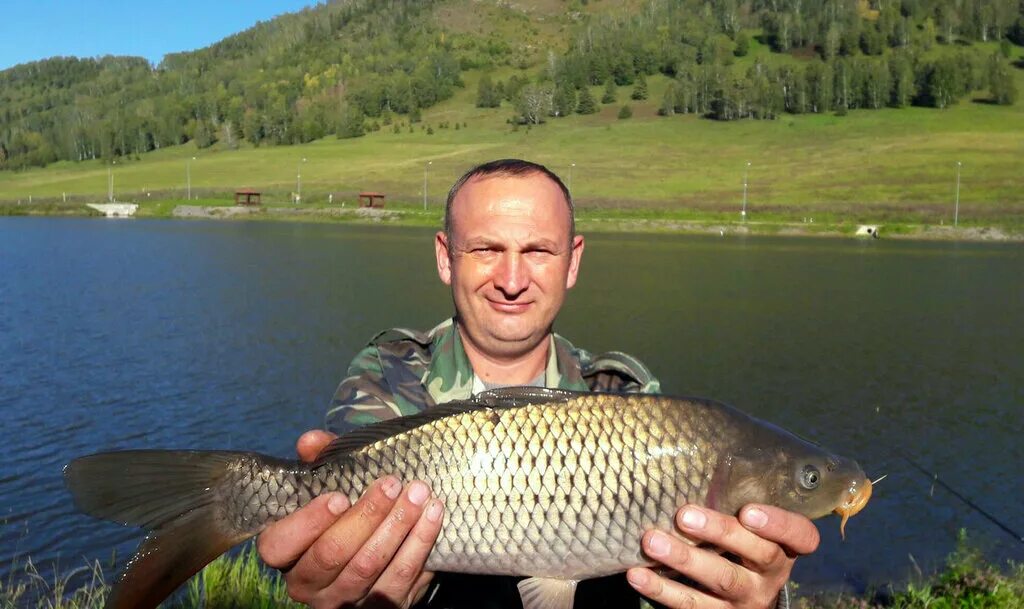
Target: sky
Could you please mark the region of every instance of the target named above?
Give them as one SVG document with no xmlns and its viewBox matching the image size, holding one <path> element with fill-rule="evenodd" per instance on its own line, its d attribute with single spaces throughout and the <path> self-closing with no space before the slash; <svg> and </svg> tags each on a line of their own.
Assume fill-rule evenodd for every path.
<svg viewBox="0 0 1024 609">
<path fill-rule="evenodd" d="M 314 0 L 29 0 L 0 0 L 0 70 L 19 64 L 55 56 L 95 57 L 108 54 L 142 56 L 157 64 L 165 54 L 202 48 L 262 21 L 315 4 Z"/>
</svg>

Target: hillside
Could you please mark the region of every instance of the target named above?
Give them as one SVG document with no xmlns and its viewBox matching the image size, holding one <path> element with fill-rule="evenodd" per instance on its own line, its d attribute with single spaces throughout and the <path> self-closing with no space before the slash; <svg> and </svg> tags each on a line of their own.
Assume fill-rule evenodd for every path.
<svg viewBox="0 0 1024 609">
<path fill-rule="evenodd" d="M 167 55 L 155 68 L 140 58 L 108 57 L 97 59 L 53 58 L 0 71 L 0 170 L 42 166 L 61 160 L 110 162 L 188 143 L 202 150 L 220 143 L 228 148 L 306 143 L 328 136 L 355 137 L 392 120 L 417 122 L 425 111 L 455 96 L 472 72 L 489 73 L 468 101 L 478 106 L 506 108 L 500 120 L 534 124 L 594 111 L 614 87 L 630 87 L 628 98 L 648 100 L 647 77 L 664 76 L 672 81 L 654 100 L 661 115 L 690 114 L 725 121 L 913 106 L 944 108 L 979 90 L 994 104 L 1012 105 L 1018 95 L 1010 59 L 1024 38 L 1022 7 L 1013 0 L 904 0 L 894 3 L 843 0 L 806 6 L 801 1 L 667 0 L 636 2 L 546 0 L 526 3 L 464 0 L 350 0 L 330 2 L 264 22 L 199 51 Z"/>
<path fill-rule="evenodd" d="M 846 116 L 803 114 L 770 121 L 709 121 L 693 115 L 659 117 L 657 100 L 631 102 L 633 117 L 617 119 L 620 103 L 606 104 L 594 115 L 575 115 L 539 126 L 506 124 L 507 108 L 477 108 L 471 104 L 477 72 L 466 72 L 467 85 L 448 100 L 423 113 L 422 123 L 412 124 L 400 119 L 356 139 L 325 138 L 298 146 L 249 146 L 231 150 L 221 142 L 201 151 L 189 143 L 107 165 L 100 162 L 60 162 L 46 168 L 0 173 L 0 199 L 61 201 L 63 192 L 74 202 L 105 200 L 111 168 L 116 199 L 142 202 L 185 198 L 187 176 L 194 196 L 228 202 L 235 186 L 255 186 L 264 190 L 266 202 L 287 204 L 296 190 L 299 173 L 304 204 L 325 205 L 331 193 L 335 203 L 352 205 L 359 190 L 383 190 L 390 201 L 420 205 L 425 176 L 430 209 L 437 211 L 446 189 L 467 166 L 492 157 L 521 156 L 545 162 L 569 181 L 582 209 L 642 210 L 655 215 L 679 209 L 737 219 L 745 168 L 748 161 L 748 196 L 752 220 L 770 214 L 798 221 L 808 217 L 853 221 L 912 220 L 935 223 L 952 221 L 957 159 L 962 162 L 961 224 L 1019 226 L 1024 214 L 1024 189 L 1020 189 L 1020 158 L 1024 157 L 1024 105 L 998 106 L 967 100 L 943 110 L 919 107 L 850 111 Z M 650 78 L 651 98 L 657 98 L 672 82 L 665 77 Z M 627 99 L 630 87 L 619 87 L 617 97 Z M 1024 86 L 1024 71 L 1016 72 L 1018 86 Z M 604 87 L 592 87 L 595 97 Z"/>
</svg>

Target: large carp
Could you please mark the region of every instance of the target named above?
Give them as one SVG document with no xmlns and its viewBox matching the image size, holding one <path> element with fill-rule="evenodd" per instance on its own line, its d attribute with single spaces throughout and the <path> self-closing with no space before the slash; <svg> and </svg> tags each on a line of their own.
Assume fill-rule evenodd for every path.
<svg viewBox="0 0 1024 609">
<path fill-rule="evenodd" d="M 108 608 L 153 608 L 212 559 L 325 492 L 340 491 L 354 502 L 375 479 L 390 474 L 404 481 L 424 480 L 445 504 L 445 523 L 427 562 L 428 570 L 526 576 L 520 587 L 526 608 L 544 606 L 571 607 L 575 582 L 653 564 L 641 551 L 641 536 L 649 527 L 673 531 L 673 514 L 685 503 L 700 504 L 731 515 L 750 502 L 771 504 L 815 518 L 834 512 L 846 518 L 862 509 L 871 493 L 871 484 L 855 461 L 840 457 L 777 427 L 711 400 L 650 395 L 620 395 L 526 388 L 487 391 L 472 400 L 436 406 L 421 413 L 368 426 L 337 439 L 311 464 L 243 452 L 135 451 L 103 453 L 76 459 L 65 468 L 65 478 L 78 508 L 91 515 L 150 530 L 109 598 Z"/>
</svg>

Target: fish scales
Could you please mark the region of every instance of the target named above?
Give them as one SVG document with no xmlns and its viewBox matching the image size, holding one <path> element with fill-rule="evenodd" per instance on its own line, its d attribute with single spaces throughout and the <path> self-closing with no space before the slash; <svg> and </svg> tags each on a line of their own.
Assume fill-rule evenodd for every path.
<svg viewBox="0 0 1024 609">
<path fill-rule="evenodd" d="M 131 451 L 95 454 L 74 460 L 64 472 L 78 508 L 96 516 L 145 527 L 150 531 L 107 601 L 108 609 L 155 607 L 179 585 L 217 555 L 326 493 L 340 490 L 354 503 L 375 480 L 389 474 L 403 481 L 424 480 L 445 504 L 445 521 L 425 567 L 431 570 L 534 577 L 529 581 L 558 582 L 563 595 L 564 585 L 650 563 L 640 551 L 643 532 L 654 527 L 681 536 L 672 523 L 677 507 L 690 502 L 732 514 L 749 502 L 773 504 L 814 518 L 836 511 L 845 520 L 863 508 L 871 494 L 871 484 L 855 461 L 834 455 L 781 429 L 711 400 L 644 395 L 619 395 L 525 388 L 489 391 L 473 401 L 443 405 L 422 413 L 374 425 L 337 439 L 313 465 L 250 453 L 219 451 Z M 528 584 L 522 598 L 536 600 Z"/>
<path fill-rule="evenodd" d="M 424 479 L 444 503 L 447 522 L 428 560 L 427 569 L 572 578 L 591 577 L 621 570 L 623 565 L 644 563 L 639 542 L 644 530 L 654 527 L 670 529 L 675 508 L 687 502 L 703 502 L 715 464 L 713 432 L 699 420 L 681 421 L 679 404 L 657 396 L 623 397 L 586 396 L 561 404 L 502 410 L 480 410 L 448 417 L 379 441 L 308 472 L 284 473 L 250 463 L 239 480 L 237 499 L 227 498 L 226 505 L 241 505 L 229 517 L 238 527 L 258 528 L 295 510 L 325 489 L 337 486 L 353 502 L 380 476 L 393 475 L 403 480 Z M 680 471 L 680 445 L 689 457 L 688 471 Z"/>
</svg>

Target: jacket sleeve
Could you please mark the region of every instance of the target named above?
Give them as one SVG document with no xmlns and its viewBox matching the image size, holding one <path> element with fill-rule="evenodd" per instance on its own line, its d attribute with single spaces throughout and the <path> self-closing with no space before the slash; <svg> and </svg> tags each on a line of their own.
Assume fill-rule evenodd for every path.
<svg viewBox="0 0 1024 609">
<path fill-rule="evenodd" d="M 400 410 L 384 376 L 379 351 L 377 345 L 370 345 L 358 353 L 349 366 L 346 377 L 340 383 L 328 408 L 325 419 L 325 429 L 340 435 L 359 427 L 372 423 L 400 416 Z"/>
</svg>

